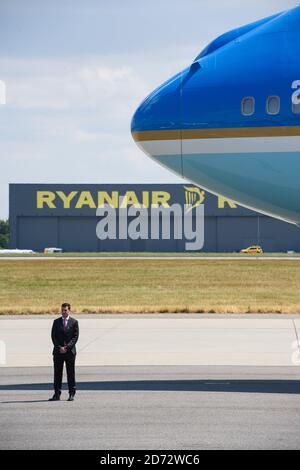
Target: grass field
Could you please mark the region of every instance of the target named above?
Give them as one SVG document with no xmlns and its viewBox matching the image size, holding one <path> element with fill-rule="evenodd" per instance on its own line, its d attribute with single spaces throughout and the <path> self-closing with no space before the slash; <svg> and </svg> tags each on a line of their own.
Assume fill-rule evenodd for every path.
<svg viewBox="0 0 300 470">
<path fill-rule="evenodd" d="M 198 257 L 202 258 L 209 257 L 226 257 L 231 256 L 245 258 L 249 257 L 250 258 L 257 257 L 262 258 L 267 257 L 300 257 L 300 253 L 290 253 L 290 254 L 281 252 L 277 253 L 271 253 L 269 252 L 261 254 L 243 254 L 235 252 L 220 253 L 212 252 L 213 253 L 205 252 L 177 252 L 173 253 L 159 252 L 76 252 L 50 253 L 46 254 L 44 253 L 24 254 L 12 253 L 8 254 L 2 253 L 0 249 L 0 257 L 20 257 L 25 258 L 46 257 L 44 258 L 77 257 L 79 258 L 84 257 L 94 258 L 101 257 L 130 257 L 134 258 L 139 257 L 170 257 L 174 256 L 179 257 Z"/>
<path fill-rule="evenodd" d="M 20 260 L 10 261 L 2 260 L 0 264 L 0 313 L 58 313 L 60 304 L 65 301 L 71 302 L 75 312 L 219 312 L 250 312 L 276 312 L 280 313 L 300 312 L 300 267 L 297 262 L 285 260 L 280 261 L 266 260 L 251 261 L 209 260 L 136 260 L 132 259 L 82 260 L 78 259 L 58 262 L 54 260 L 29 262 Z"/>
</svg>

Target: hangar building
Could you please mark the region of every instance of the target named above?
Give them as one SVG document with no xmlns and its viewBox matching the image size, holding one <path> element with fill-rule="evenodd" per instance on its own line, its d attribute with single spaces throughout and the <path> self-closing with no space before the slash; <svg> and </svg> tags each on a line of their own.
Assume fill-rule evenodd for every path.
<svg viewBox="0 0 300 470">
<path fill-rule="evenodd" d="M 196 212 L 200 205 L 204 205 L 204 243 L 202 251 L 209 252 L 234 252 L 250 245 L 260 244 L 265 251 L 273 252 L 300 251 L 300 231 L 298 227 L 238 206 L 229 200 L 212 195 L 191 184 L 31 184 L 9 184 L 10 248 L 29 249 L 42 252 L 46 247 L 58 247 L 67 252 L 99 252 L 103 251 L 126 252 L 179 252 L 186 251 L 185 231 L 180 239 L 174 236 L 174 224 L 179 226 L 187 212 L 184 205 L 190 203 L 193 225 L 195 229 Z M 148 223 L 148 236 L 125 236 L 120 234 L 119 222 L 124 222 L 124 211 L 131 207 L 147 209 L 143 214 L 143 220 Z M 151 228 L 151 207 L 169 207 L 174 204 L 183 209 L 181 213 L 171 214 L 171 219 L 173 224 L 169 238 L 164 238 L 160 227 L 158 237 L 152 236 Z M 105 219 L 95 211 L 107 203 L 115 212 L 115 219 L 110 228 L 106 226 L 109 236 L 99 236 L 99 221 Z M 129 214 L 125 222 L 128 226 L 135 217 Z"/>
</svg>

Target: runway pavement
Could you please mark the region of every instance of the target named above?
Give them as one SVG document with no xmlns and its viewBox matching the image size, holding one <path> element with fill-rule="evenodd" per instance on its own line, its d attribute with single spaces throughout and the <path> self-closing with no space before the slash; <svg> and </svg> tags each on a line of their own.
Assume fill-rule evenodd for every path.
<svg viewBox="0 0 300 470">
<path fill-rule="evenodd" d="M 292 366 L 292 355 L 297 353 L 297 341 L 300 336 L 300 317 L 283 315 L 254 317 L 250 315 L 221 317 L 198 314 L 174 315 L 155 314 L 151 315 L 107 315 L 98 316 L 91 315 L 80 318 L 80 338 L 78 344 L 78 365 L 86 366 L 117 365 L 236 365 L 269 366 Z M 52 366 L 51 351 L 52 347 L 50 332 L 54 316 L 22 317 L 8 317 L 0 316 L 0 343 L 6 346 L 6 366 L 23 367 Z"/>
<path fill-rule="evenodd" d="M 80 317 L 80 338 L 78 344 L 77 393 L 75 402 L 67 402 L 66 386 L 60 402 L 47 402 L 52 393 L 51 343 L 49 335 L 53 317 L 0 317 L 0 339 L 6 346 L 6 365 L 0 366 L 0 449 L 7 449 L 264 449 L 300 449 L 300 406 L 299 350 L 298 343 L 300 320 L 298 315 L 231 316 L 178 314 L 150 315 L 101 315 Z"/>
<path fill-rule="evenodd" d="M 5 368 L 0 371 L 0 449 L 181 449 L 300 449 L 300 410 L 299 403 L 300 385 L 298 369 L 289 367 L 169 366 L 111 366 L 107 367 L 79 367 L 77 376 L 78 390 L 75 402 L 66 402 L 67 392 L 62 393 L 62 402 L 47 402 L 51 392 L 52 368 Z"/>
</svg>

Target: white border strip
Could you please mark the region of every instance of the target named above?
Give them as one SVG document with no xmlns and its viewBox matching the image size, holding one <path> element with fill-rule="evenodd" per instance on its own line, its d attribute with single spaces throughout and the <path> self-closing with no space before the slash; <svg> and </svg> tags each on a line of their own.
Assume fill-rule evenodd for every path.
<svg viewBox="0 0 300 470">
<path fill-rule="evenodd" d="M 182 154 L 200 154 L 215 153 L 219 154 L 234 153 L 248 153 L 267 152 L 271 153 L 278 152 L 300 152 L 300 136 L 277 136 L 279 137 L 231 138 L 201 139 L 182 139 Z M 167 155 L 181 155 L 181 140 L 159 140 L 157 141 L 139 141 L 138 144 L 143 151 L 152 156 Z"/>
</svg>

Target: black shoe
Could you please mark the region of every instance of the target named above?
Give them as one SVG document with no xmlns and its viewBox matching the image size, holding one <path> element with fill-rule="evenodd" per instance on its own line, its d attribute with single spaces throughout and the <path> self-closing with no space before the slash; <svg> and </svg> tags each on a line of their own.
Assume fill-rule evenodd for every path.
<svg viewBox="0 0 300 470">
<path fill-rule="evenodd" d="M 60 395 L 58 394 L 54 394 L 52 398 L 49 399 L 49 401 L 59 401 L 60 399 Z"/>
<path fill-rule="evenodd" d="M 74 394 L 70 394 L 68 400 L 69 401 L 74 401 Z"/>
</svg>

